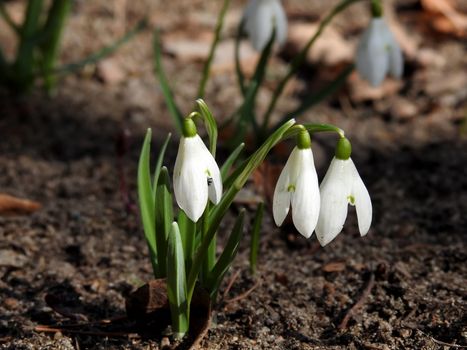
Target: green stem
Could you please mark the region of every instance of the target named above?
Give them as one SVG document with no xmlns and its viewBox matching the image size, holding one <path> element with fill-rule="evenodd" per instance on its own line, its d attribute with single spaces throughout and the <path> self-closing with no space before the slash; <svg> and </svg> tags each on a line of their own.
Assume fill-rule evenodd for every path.
<svg viewBox="0 0 467 350">
<path fill-rule="evenodd" d="M 219 14 L 215 31 L 215 36 L 211 46 L 207 61 L 205 63 L 203 70 L 202 79 L 199 86 L 197 94 L 198 98 L 203 98 L 205 93 L 206 86 L 210 72 L 210 68 L 213 60 L 215 51 L 219 41 L 221 32 L 223 25 L 226 12 L 230 3 L 230 0 L 224 0 L 223 6 Z"/>
<path fill-rule="evenodd" d="M 224 194 L 219 204 L 214 207 L 209 218 L 209 226 L 207 231 L 195 256 L 192 267 L 189 272 L 187 287 L 188 303 L 191 301 L 197 278 L 209 248 L 210 243 L 215 235 L 220 223 L 233 201 L 236 195 L 244 185 L 253 171 L 259 166 L 273 147 L 282 140 L 286 132 L 294 125 L 295 121 L 292 119 L 286 123 L 273 133 L 253 155 L 248 160 L 241 168 L 240 172 L 235 172 L 233 183 Z"/>
<path fill-rule="evenodd" d="M 263 130 L 267 129 L 271 115 L 274 110 L 278 100 L 290 78 L 296 73 L 306 58 L 309 50 L 326 27 L 336 15 L 348 7 L 348 6 L 362 0 L 344 0 L 334 8 L 321 22 L 316 33 L 312 36 L 304 47 L 297 56 L 295 56 L 291 63 L 287 73 L 279 83 L 271 99 L 266 112 L 265 112 L 263 120 Z"/>
<path fill-rule="evenodd" d="M 293 112 L 289 113 L 274 125 L 273 130 L 275 129 L 283 123 L 288 119 L 290 115 L 296 116 L 296 117 L 303 113 L 310 108 L 322 101 L 329 96 L 335 93 L 346 81 L 355 68 L 355 64 L 351 64 L 341 72 L 336 79 L 331 82 L 316 94 L 307 99 L 296 109 Z"/>
<path fill-rule="evenodd" d="M 144 19 L 137 24 L 134 28 L 129 31 L 121 38 L 116 41 L 112 44 L 103 48 L 80 61 L 68 64 L 62 66 L 57 68 L 54 72 L 58 74 L 65 74 L 75 72 L 81 69 L 87 65 L 96 63 L 106 57 L 113 53 L 123 45 L 132 39 L 136 35 L 147 27 L 147 21 Z"/>
<path fill-rule="evenodd" d="M 235 66 L 237 77 L 238 82 L 240 89 L 241 92 L 244 98 L 246 95 L 246 87 L 244 81 L 245 80 L 244 75 L 242 71 L 240 57 L 240 47 L 241 37 L 243 29 L 243 22 L 242 20 L 238 28 L 235 43 Z"/>
</svg>

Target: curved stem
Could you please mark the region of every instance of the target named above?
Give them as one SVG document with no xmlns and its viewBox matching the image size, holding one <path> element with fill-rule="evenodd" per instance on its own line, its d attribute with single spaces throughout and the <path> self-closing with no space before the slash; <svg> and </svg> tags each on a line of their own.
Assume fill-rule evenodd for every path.
<svg viewBox="0 0 467 350">
<path fill-rule="evenodd" d="M 215 30 L 215 36 L 211 46 L 208 58 L 203 68 L 203 72 L 202 79 L 199 86 L 197 94 L 197 98 L 204 98 L 205 90 L 209 75 L 211 66 L 214 56 L 215 50 L 217 46 L 220 39 L 220 36 L 223 25 L 226 12 L 230 3 L 230 0 L 225 0 L 222 8 L 218 18 L 217 24 Z"/>
<path fill-rule="evenodd" d="M 336 15 L 342 11 L 350 5 L 357 2 L 362 0 L 344 0 L 334 8 L 321 22 L 316 33 L 311 37 L 305 46 L 301 51 L 292 61 L 289 69 L 286 75 L 280 82 L 275 90 L 263 119 L 263 130 L 265 130 L 268 126 L 271 115 L 276 105 L 278 99 L 282 93 L 287 83 L 293 75 L 297 72 L 299 68 L 305 60 L 309 50 L 318 38 L 325 28 L 331 21 L 334 17 Z"/>
</svg>

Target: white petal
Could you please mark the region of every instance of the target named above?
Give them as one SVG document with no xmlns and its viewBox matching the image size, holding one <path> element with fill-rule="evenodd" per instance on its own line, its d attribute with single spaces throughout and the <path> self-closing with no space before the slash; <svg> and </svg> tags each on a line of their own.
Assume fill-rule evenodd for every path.
<svg viewBox="0 0 467 350">
<path fill-rule="evenodd" d="M 320 245 L 325 246 L 330 242 L 341 232 L 347 216 L 348 204 L 348 197 L 350 193 L 351 179 L 352 181 L 351 172 L 347 161 L 337 159 L 333 158 L 329 168 L 321 184 L 320 189 L 321 200 L 319 217 L 317 225 L 315 229 Z"/>
<path fill-rule="evenodd" d="M 187 215 L 191 220 L 195 222 L 200 218 L 203 213 L 207 203 L 208 195 L 207 177 L 202 165 L 204 158 L 198 142 L 195 137 L 186 138 L 182 137 L 180 141 L 179 149 L 175 165 L 173 181 L 175 198 L 178 205 Z"/>
<path fill-rule="evenodd" d="M 273 30 L 273 10 L 268 1 L 263 0 L 259 2 L 256 13 L 252 19 L 253 21 L 250 34 L 249 34 L 252 41 L 253 47 L 258 51 L 262 51 L 265 47 L 271 37 Z"/>
<path fill-rule="evenodd" d="M 374 86 L 379 86 L 382 82 L 388 71 L 389 67 L 389 58 L 387 51 L 384 30 L 385 24 L 381 18 L 375 18 L 377 19 L 372 19 L 369 26 L 363 35 L 357 49 L 356 66 L 360 75 Z"/>
<path fill-rule="evenodd" d="M 291 199 L 292 209 L 292 218 L 295 226 L 300 233 L 307 238 L 311 236 L 316 226 L 318 219 L 320 207 L 320 194 L 317 175 L 313 160 L 313 155 L 311 149 L 307 149 L 303 150 L 298 150 L 300 157 L 298 161 L 300 164 L 300 168 L 299 175 L 296 181 L 296 187 Z"/>
<path fill-rule="evenodd" d="M 369 193 L 360 176 L 353 162 L 352 163 L 352 175 L 353 179 L 351 195 L 354 197 L 359 229 L 361 236 L 366 235 L 371 225 L 372 219 L 372 205 Z"/>
<path fill-rule="evenodd" d="M 403 74 L 403 66 L 404 64 L 402 52 L 399 45 L 390 31 L 389 27 L 387 27 L 386 36 L 387 46 L 389 61 L 389 73 L 395 78 L 400 79 Z"/>
<path fill-rule="evenodd" d="M 208 191 L 209 199 L 215 204 L 219 203 L 222 196 L 223 187 L 222 182 L 220 171 L 218 166 L 215 160 L 210 153 L 206 157 L 206 162 L 210 177 L 208 185 Z"/>
<path fill-rule="evenodd" d="M 276 40 L 278 44 L 282 46 L 285 42 L 287 38 L 287 18 L 283 7 L 279 0 L 272 0 L 271 3 L 276 29 Z"/>
<path fill-rule="evenodd" d="M 275 222 L 277 226 L 281 226 L 288 213 L 290 208 L 291 194 L 288 189 L 290 182 L 290 174 L 291 158 L 290 156 L 280 175 L 275 188 L 273 199 L 273 217 Z"/>
</svg>

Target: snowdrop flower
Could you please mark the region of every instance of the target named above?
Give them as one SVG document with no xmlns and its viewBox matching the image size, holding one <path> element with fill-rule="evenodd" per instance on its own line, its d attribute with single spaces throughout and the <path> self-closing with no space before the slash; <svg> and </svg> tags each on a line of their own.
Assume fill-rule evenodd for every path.
<svg viewBox="0 0 467 350">
<path fill-rule="evenodd" d="M 275 25 L 276 42 L 281 46 L 285 43 L 287 35 L 287 18 L 281 3 L 280 0 L 250 0 L 250 1 L 245 10 L 243 17 L 244 28 L 250 39 L 254 48 L 258 51 L 262 51 L 265 47 L 270 39 Z"/>
<path fill-rule="evenodd" d="M 347 216 L 348 204 L 355 205 L 358 221 L 359 230 L 362 237 L 366 235 L 370 227 L 372 219 L 372 206 L 369 194 L 353 162 L 350 157 L 351 149 L 350 142 L 345 138 L 341 138 L 336 149 L 336 154 L 332 161 L 328 170 L 320 186 L 321 200 L 321 207 L 318 222 L 316 229 L 317 237 L 321 245 L 324 246 L 333 240 L 341 231 Z"/>
<path fill-rule="evenodd" d="M 320 198 L 317 174 L 315 169 L 310 138 L 308 131 L 302 130 L 297 138 L 297 145 L 292 152 L 286 164 L 281 173 L 275 188 L 273 200 L 273 216 L 276 224 L 279 226 L 283 223 L 292 205 L 292 217 L 294 225 L 301 234 L 307 238 L 311 236 L 314 230 L 318 220 L 320 204 Z"/>
<path fill-rule="evenodd" d="M 356 61 L 356 67 L 361 77 L 367 80 L 375 87 L 380 85 L 388 73 L 397 78 L 401 78 L 403 71 L 403 58 L 401 50 L 399 46 L 384 19 L 381 16 L 372 18 L 369 26 L 364 33 L 357 48 Z"/>
<path fill-rule="evenodd" d="M 181 138 L 175 164 L 173 179 L 175 199 L 178 205 L 192 221 L 196 222 L 200 218 L 204 211 L 207 204 L 208 198 L 215 204 L 219 203 L 222 193 L 222 183 L 219 168 L 215 160 L 197 133 L 195 123 L 189 118 L 185 118 L 183 126 L 183 135 Z"/>
</svg>

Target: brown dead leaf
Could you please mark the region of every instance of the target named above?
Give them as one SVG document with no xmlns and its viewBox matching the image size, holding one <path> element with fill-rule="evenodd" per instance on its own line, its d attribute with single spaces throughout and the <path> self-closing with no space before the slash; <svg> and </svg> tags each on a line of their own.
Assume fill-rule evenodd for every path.
<svg viewBox="0 0 467 350">
<path fill-rule="evenodd" d="M 421 0 L 421 4 L 431 17 L 430 22 L 435 30 L 447 34 L 451 34 L 463 38 L 467 37 L 467 15 L 464 14 L 457 10 L 457 1 L 451 0 Z"/>
<path fill-rule="evenodd" d="M 334 272 L 340 272 L 344 270 L 345 270 L 346 266 L 345 262 L 330 262 L 323 266 L 322 269 L 325 272 L 329 272 L 327 273 Z"/>
<path fill-rule="evenodd" d="M 19 198 L 6 194 L 0 194 L 0 214 L 9 214 L 13 213 L 26 214 L 33 213 L 41 208 L 41 204 L 37 202 L 26 199 Z"/>
<path fill-rule="evenodd" d="M 401 89 L 403 85 L 402 81 L 393 79 L 389 77 L 386 78 L 380 86 L 376 87 L 371 86 L 368 82 L 364 80 L 355 72 L 350 76 L 349 82 L 350 94 L 352 101 L 356 102 L 360 102 L 370 100 L 378 100 L 390 96 L 394 95 Z"/>
</svg>

